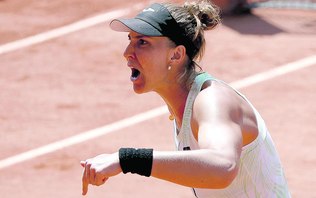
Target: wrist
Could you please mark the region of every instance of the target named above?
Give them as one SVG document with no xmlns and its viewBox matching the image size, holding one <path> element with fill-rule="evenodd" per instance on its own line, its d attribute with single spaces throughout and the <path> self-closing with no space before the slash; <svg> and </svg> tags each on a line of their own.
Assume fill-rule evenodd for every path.
<svg viewBox="0 0 316 198">
<path fill-rule="evenodd" d="M 119 161 L 121 169 L 124 174 L 128 173 L 137 174 L 148 177 L 151 175 L 152 166 L 153 162 L 153 149 L 144 149 L 126 148 L 123 148 L 119 149 Z"/>
</svg>

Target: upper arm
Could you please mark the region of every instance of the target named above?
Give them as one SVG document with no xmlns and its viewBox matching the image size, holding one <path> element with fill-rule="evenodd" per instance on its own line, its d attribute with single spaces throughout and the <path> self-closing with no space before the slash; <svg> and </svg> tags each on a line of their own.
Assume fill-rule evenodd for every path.
<svg viewBox="0 0 316 198">
<path fill-rule="evenodd" d="M 235 92 L 225 86 L 214 83 L 212 85 L 199 93 L 194 103 L 192 118 L 196 129 L 195 131 L 199 146 L 202 149 L 210 149 L 217 152 L 225 158 L 231 161 L 235 161 L 237 163 L 241 152 L 242 144 L 242 132 L 241 128 L 242 120 L 242 113 L 239 100 Z"/>
</svg>

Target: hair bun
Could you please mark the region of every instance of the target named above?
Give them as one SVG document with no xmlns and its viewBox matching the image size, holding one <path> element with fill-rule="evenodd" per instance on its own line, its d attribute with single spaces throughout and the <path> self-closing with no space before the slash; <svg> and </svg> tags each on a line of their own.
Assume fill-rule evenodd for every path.
<svg viewBox="0 0 316 198">
<path fill-rule="evenodd" d="M 217 26 L 220 22 L 219 8 L 215 5 L 206 0 L 202 0 L 204 1 L 194 2 L 187 2 L 184 4 L 184 8 L 185 8 L 193 15 L 200 20 L 202 26 L 204 30 L 207 30 L 212 29 Z"/>
</svg>

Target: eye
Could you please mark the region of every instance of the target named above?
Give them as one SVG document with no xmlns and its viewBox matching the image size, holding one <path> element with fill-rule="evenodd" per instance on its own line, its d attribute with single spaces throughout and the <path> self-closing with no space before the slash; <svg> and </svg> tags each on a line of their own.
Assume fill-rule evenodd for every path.
<svg viewBox="0 0 316 198">
<path fill-rule="evenodd" d="M 147 41 L 143 39 L 139 39 L 138 42 L 139 45 L 145 45 L 149 43 Z"/>
</svg>

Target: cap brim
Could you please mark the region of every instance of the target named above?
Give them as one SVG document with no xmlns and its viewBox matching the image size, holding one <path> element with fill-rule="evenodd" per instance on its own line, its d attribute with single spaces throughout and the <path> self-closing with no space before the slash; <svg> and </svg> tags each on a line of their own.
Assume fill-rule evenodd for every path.
<svg viewBox="0 0 316 198">
<path fill-rule="evenodd" d="M 151 25 L 144 21 L 136 18 L 132 18 L 134 19 L 116 19 L 112 20 L 110 24 L 110 28 L 115 31 L 124 32 L 128 32 L 133 31 L 143 35 L 150 36 L 162 36 L 162 33 L 160 32 L 155 28 Z"/>
</svg>

